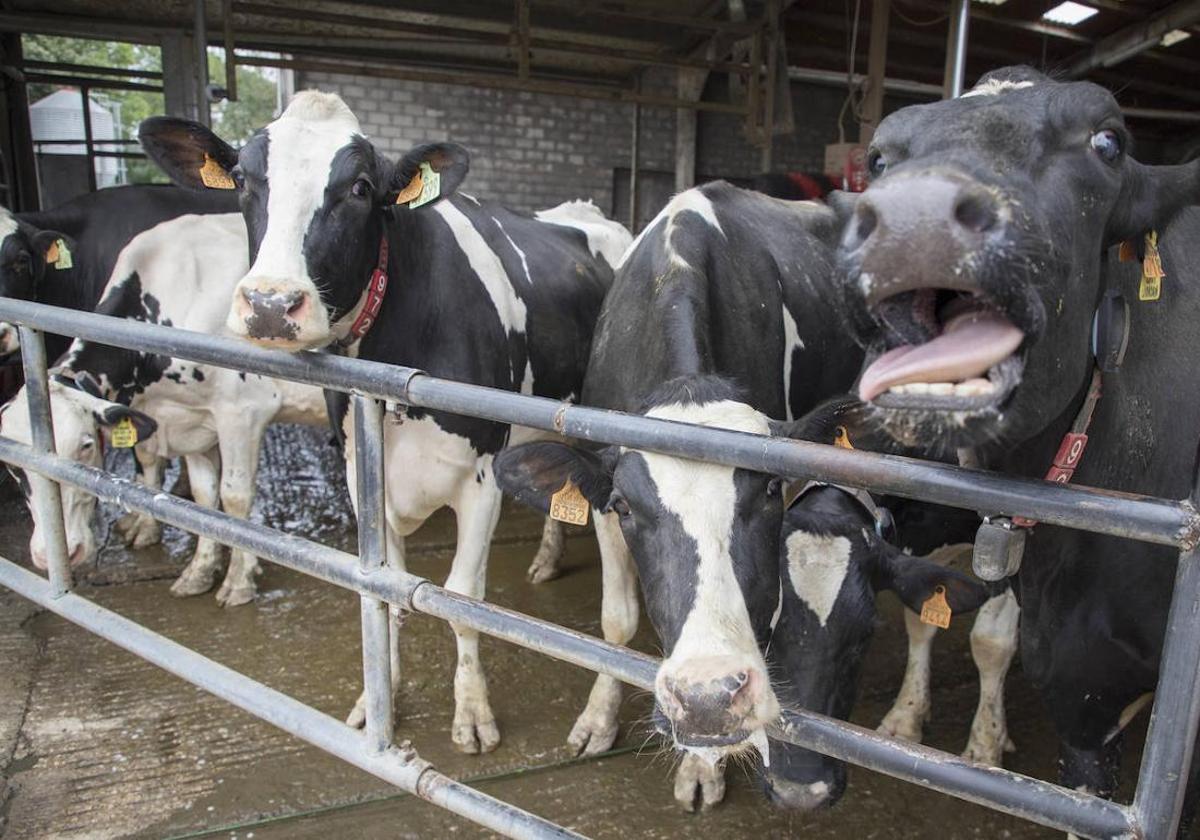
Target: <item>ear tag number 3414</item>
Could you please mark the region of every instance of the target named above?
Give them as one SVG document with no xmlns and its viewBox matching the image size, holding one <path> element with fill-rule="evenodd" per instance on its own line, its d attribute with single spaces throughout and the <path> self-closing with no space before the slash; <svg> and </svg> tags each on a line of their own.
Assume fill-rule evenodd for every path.
<svg viewBox="0 0 1200 840">
<path fill-rule="evenodd" d="M 111 429 L 111 443 L 114 448 L 130 448 L 136 445 L 138 438 L 138 434 L 136 429 L 129 417 L 124 417 Z"/>
</svg>

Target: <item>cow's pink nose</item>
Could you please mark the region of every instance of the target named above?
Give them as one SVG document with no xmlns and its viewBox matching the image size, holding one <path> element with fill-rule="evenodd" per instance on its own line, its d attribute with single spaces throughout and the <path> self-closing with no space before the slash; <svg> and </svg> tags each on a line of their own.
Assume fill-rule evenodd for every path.
<svg viewBox="0 0 1200 840">
<path fill-rule="evenodd" d="M 710 746 L 737 743 L 748 737 L 747 724 L 763 694 L 766 678 L 759 667 L 738 657 L 722 656 L 685 661 L 661 675 L 656 693 L 660 707 L 671 723 L 677 742 L 689 746 Z"/>
<path fill-rule="evenodd" d="M 307 314 L 310 304 L 309 292 L 295 289 L 261 289 L 245 285 L 240 291 L 239 313 L 244 320 L 249 337 L 261 339 L 294 339 L 299 328 L 299 323 Z"/>
</svg>

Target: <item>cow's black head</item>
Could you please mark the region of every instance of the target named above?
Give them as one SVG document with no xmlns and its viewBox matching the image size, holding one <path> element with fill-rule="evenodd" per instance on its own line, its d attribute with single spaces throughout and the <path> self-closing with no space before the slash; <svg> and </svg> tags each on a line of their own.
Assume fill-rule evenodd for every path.
<svg viewBox="0 0 1200 840">
<path fill-rule="evenodd" d="M 468 154 L 462 147 L 451 143 L 422 144 L 393 163 L 363 136 L 355 116 L 337 95 L 307 90 L 297 95 L 279 118 L 255 134 L 239 153 L 200 124 L 172 118 L 153 118 L 142 123 L 138 134 L 148 154 L 181 186 L 238 189 L 249 236 L 252 266 L 234 291 L 227 325 L 234 333 L 260 345 L 295 350 L 322 346 L 346 334 L 366 299 L 365 292 L 378 258 L 385 217 L 402 197 L 398 212 L 407 212 L 414 202 L 423 210 L 456 190 L 468 171 Z M 424 173 L 425 202 L 415 190 L 418 173 Z"/>
<path fill-rule="evenodd" d="M 839 256 L 845 300 L 854 332 L 870 352 L 858 389 L 894 437 L 913 446 L 936 440 L 954 446 L 1025 439 L 1062 413 L 1084 382 L 1091 362 L 1089 344 L 1093 314 L 1098 301 L 1101 256 L 1107 246 L 1162 226 L 1183 206 L 1200 198 L 1200 163 L 1173 167 L 1146 167 L 1129 156 L 1129 135 L 1115 99 L 1107 90 L 1086 82 L 1057 82 L 1025 67 L 993 71 L 959 99 L 903 108 L 885 119 L 874 136 L 867 161 L 873 177 L 846 229 Z"/>
<path fill-rule="evenodd" d="M 780 703 L 843 719 L 850 716 L 857 691 L 860 666 L 876 623 L 875 592 L 892 589 L 908 608 L 920 612 L 923 603 L 941 586 L 955 615 L 975 610 L 987 599 L 987 588 L 956 571 L 945 569 L 928 559 L 908 555 L 895 548 L 877 526 L 877 516 L 848 491 L 827 485 L 809 489 L 786 511 L 781 541 L 779 571 L 781 606 L 767 655 Z M 845 763 L 786 743 L 771 741 L 770 763 L 764 778 L 768 798 L 781 806 L 806 810 L 834 804 L 845 789 Z"/>
<path fill-rule="evenodd" d="M 57 231 L 38 229 L 12 215 L 7 209 L 0 208 L 0 296 L 22 300 L 35 300 L 40 285 L 48 280 L 47 274 L 58 271 L 60 266 L 69 264 L 70 239 Z M 19 348 L 18 330 L 9 323 L 0 323 L 0 357 L 13 352 Z M 67 254 L 60 254 L 62 248 L 68 249 Z"/>
</svg>

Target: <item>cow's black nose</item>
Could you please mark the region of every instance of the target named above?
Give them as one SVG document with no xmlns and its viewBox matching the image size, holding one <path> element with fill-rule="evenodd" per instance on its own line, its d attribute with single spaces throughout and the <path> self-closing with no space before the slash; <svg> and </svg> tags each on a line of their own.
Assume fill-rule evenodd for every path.
<svg viewBox="0 0 1200 840">
<path fill-rule="evenodd" d="M 753 701 L 747 688 L 750 682 L 749 675 L 745 670 L 706 680 L 690 680 L 686 678 L 666 678 L 661 685 L 667 695 L 666 712 L 673 724 L 677 738 L 681 741 L 712 738 L 715 744 L 730 736 L 739 741 L 744 736 L 740 729 Z"/>
</svg>

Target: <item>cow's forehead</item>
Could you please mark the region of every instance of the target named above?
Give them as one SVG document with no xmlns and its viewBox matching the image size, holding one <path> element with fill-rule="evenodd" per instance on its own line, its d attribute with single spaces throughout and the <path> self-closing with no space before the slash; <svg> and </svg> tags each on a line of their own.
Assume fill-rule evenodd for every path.
<svg viewBox="0 0 1200 840">
<path fill-rule="evenodd" d="M 325 180 L 337 152 L 362 134 L 359 121 L 338 95 L 315 91 L 303 91 L 295 96 L 280 117 L 267 126 L 253 145 L 258 149 L 268 148 L 269 175 L 279 175 L 272 179 L 272 189 L 278 188 L 276 181 Z"/>
</svg>

